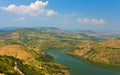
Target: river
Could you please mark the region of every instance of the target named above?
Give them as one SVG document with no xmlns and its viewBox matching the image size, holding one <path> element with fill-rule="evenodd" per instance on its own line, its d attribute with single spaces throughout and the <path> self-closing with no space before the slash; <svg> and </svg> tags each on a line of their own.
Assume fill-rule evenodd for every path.
<svg viewBox="0 0 120 75">
<path fill-rule="evenodd" d="M 70 75 L 120 75 L 120 72 L 115 71 L 103 68 L 91 65 L 86 63 L 81 60 L 75 58 L 68 55 L 64 54 L 65 49 L 48 49 L 50 50 L 45 50 L 46 53 L 47 51 L 47 53 L 55 58 L 55 62 L 66 65 L 70 70 Z"/>
</svg>

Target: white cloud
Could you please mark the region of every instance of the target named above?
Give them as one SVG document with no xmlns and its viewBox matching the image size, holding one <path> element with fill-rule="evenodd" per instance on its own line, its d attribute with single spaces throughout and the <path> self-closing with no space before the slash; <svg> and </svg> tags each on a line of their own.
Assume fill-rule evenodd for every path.
<svg viewBox="0 0 120 75">
<path fill-rule="evenodd" d="M 49 16 L 57 14 L 58 13 L 53 10 L 47 10 L 47 16 Z"/>
<path fill-rule="evenodd" d="M 78 18 L 77 21 L 79 23 L 92 24 L 103 24 L 107 22 L 103 19 L 90 18 Z"/>
<path fill-rule="evenodd" d="M 18 6 L 14 4 L 10 4 L 9 6 L 5 7 L 1 7 L 1 9 L 7 11 L 16 13 L 21 14 L 26 14 L 33 15 L 37 15 L 41 14 L 45 12 L 47 16 L 48 15 L 52 15 L 56 13 L 54 10 L 48 10 L 45 8 L 48 4 L 48 1 L 44 2 L 43 2 L 40 0 L 41 1 L 38 0 L 36 1 L 35 2 L 30 4 L 31 5 L 22 5 Z"/>
<path fill-rule="evenodd" d="M 25 21 L 27 19 L 23 17 L 19 17 L 21 18 L 15 18 L 12 20 L 17 21 Z"/>
</svg>

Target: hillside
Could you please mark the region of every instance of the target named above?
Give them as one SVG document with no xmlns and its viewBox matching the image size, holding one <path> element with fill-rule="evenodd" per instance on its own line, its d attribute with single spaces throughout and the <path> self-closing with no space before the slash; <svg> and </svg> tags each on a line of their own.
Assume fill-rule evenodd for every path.
<svg viewBox="0 0 120 75">
<path fill-rule="evenodd" d="M 110 65 L 116 66 L 120 66 L 120 40 L 110 39 L 111 40 L 107 40 L 99 42 L 90 43 L 77 45 L 73 50 L 68 50 L 66 53 L 74 56 L 78 58 L 80 58 L 88 60 L 99 63 Z"/>
<path fill-rule="evenodd" d="M 60 75 L 58 74 L 62 75 L 60 74 L 67 75 L 69 75 L 67 74 L 69 73 L 64 70 L 68 68 L 64 68 L 66 67 L 59 65 L 61 64 L 49 63 L 41 63 L 42 67 L 40 68 L 36 68 L 35 66 L 31 65 L 25 64 L 20 60 L 16 58 L 9 56 L 0 56 L 0 75 L 21 75 L 15 68 L 15 63 L 14 65 L 15 61 L 17 64 L 17 68 L 25 75 Z"/>
<path fill-rule="evenodd" d="M 84 42 L 88 42 L 90 40 L 88 39 L 81 38 L 83 37 L 78 33 L 73 33 L 58 29 L 41 29 L 25 28 L 21 28 L 23 29 L 19 29 L 7 32 L 1 32 L 0 35 L 0 42 L 1 42 L 0 46 L 3 46 L 5 43 L 5 45 L 8 44 L 6 45 L 12 44 L 17 45 L 15 44 L 20 45 L 22 45 L 33 48 L 37 48 L 43 50 L 49 48 L 59 48 L 72 47 L 76 45 L 77 44 Z"/>
<path fill-rule="evenodd" d="M 16 61 L 16 62 L 18 61 L 13 59 L 19 59 L 18 64 L 19 62 L 20 61 L 22 64 L 18 66 L 21 71 L 26 75 L 33 75 L 35 73 L 36 73 L 35 75 L 46 75 L 46 74 L 50 75 L 48 74 L 52 75 L 50 74 L 57 75 L 59 73 L 61 73 L 65 75 L 66 75 L 66 72 L 68 75 L 69 71 L 68 68 L 63 65 L 58 64 L 53 62 L 53 58 L 47 54 L 41 51 L 36 50 L 32 49 L 29 49 L 19 45 L 7 45 L 9 46 L 0 47 L 0 55 L 3 55 L 0 58 L 1 59 L 1 63 L 0 67 L 4 69 L 0 69 L 3 71 L 0 71 L 1 74 L 2 72 L 6 75 L 7 74 L 11 74 L 11 72 L 9 72 L 9 68 L 10 66 L 10 71 L 11 70 L 12 70 L 12 74 L 16 75 L 17 73 L 14 69 L 13 71 L 14 66 L 11 65 Z M 12 58 L 14 58 L 12 59 L 8 57 L 13 56 Z M 9 60 L 11 62 L 8 64 Z M 7 69 L 6 71 L 4 70 Z M 8 66 L 9 66 L 8 68 L 7 66 Z M 19 75 L 19 73 L 17 74 Z"/>
<path fill-rule="evenodd" d="M 30 53 L 31 52 L 25 51 L 23 48 L 22 50 L 22 46 L 18 45 L 7 45 L 9 46 L 0 47 L 0 55 L 6 55 L 13 56 L 22 60 L 26 60 L 34 56 Z"/>
<path fill-rule="evenodd" d="M 26 75 L 37 74 L 37 73 L 41 75 L 43 74 L 41 73 L 33 68 L 33 67 L 29 65 L 23 64 L 21 60 L 18 59 L 11 56 L 0 56 L 0 75 L 21 75 L 17 70 L 16 71 L 14 67 L 15 67 L 14 61 L 15 62 L 17 62 L 17 67 L 20 67 L 21 70 L 24 69 L 24 74 Z"/>
</svg>

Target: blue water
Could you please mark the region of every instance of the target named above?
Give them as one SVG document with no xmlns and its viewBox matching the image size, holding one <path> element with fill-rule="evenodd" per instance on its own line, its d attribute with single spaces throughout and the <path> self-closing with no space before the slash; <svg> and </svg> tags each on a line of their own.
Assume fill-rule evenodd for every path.
<svg viewBox="0 0 120 75">
<path fill-rule="evenodd" d="M 75 58 L 68 55 L 64 54 L 65 49 L 48 49 L 50 50 L 45 50 L 46 53 L 47 51 L 47 53 L 55 58 L 55 62 L 66 65 L 70 70 L 70 75 L 120 75 L 120 72 L 115 71 L 106 69 L 104 68 L 97 67 L 86 63 L 81 60 Z"/>
</svg>

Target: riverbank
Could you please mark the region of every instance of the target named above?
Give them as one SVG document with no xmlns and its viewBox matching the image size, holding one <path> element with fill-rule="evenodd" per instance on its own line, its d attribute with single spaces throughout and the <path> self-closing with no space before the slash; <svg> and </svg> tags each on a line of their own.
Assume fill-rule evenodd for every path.
<svg viewBox="0 0 120 75">
<path fill-rule="evenodd" d="M 109 40 L 105 40 L 97 42 L 88 43 L 80 44 L 76 46 L 72 49 L 66 51 L 66 53 L 74 57 L 86 62 L 87 60 L 87 64 L 89 62 L 98 66 L 106 68 L 117 71 L 120 71 L 120 40 L 114 39 L 107 39 Z"/>
<path fill-rule="evenodd" d="M 105 64 L 97 62 L 91 61 L 93 60 L 86 59 L 82 57 L 72 54 L 71 54 L 67 52 L 64 53 L 70 56 L 79 60 L 81 60 L 86 63 L 97 67 L 104 68 L 111 70 L 113 70 L 119 72 L 120 72 L 120 66 L 116 66 L 108 64 Z"/>
<path fill-rule="evenodd" d="M 90 65 L 90 64 L 85 62 L 82 60 L 77 59 L 68 55 L 63 52 L 67 50 L 65 49 L 50 49 L 48 50 L 44 50 L 44 52 L 46 52 L 50 55 L 54 57 L 54 61 L 58 63 L 62 64 L 66 66 L 70 69 L 70 75 L 120 75 L 120 72 L 119 72 L 112 70 L 111 70 L 104 68 L 99 67 L 95 65 Z"/>
</svg>

